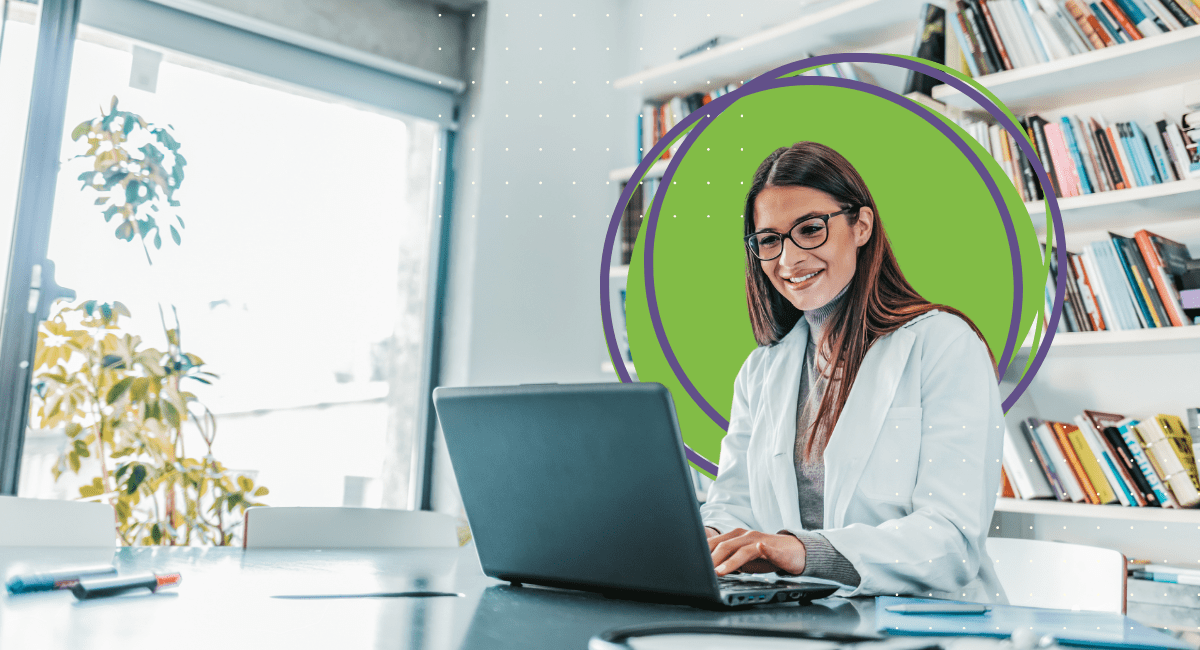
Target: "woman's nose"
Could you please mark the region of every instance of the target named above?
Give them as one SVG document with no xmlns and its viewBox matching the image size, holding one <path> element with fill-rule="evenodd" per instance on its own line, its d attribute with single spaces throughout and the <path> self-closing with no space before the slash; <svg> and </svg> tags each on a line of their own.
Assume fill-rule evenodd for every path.
<svg viewBox="0 0 1200 650">
<path fill-rule="evenodd" d="M 779 259 L 779 264 L 785 266 L 791 266 L 798 262 L 805 260 L 810 253 L 797 245 L 789 238 L 784 238 L 783 243 L 783 249 Z"/>
</svg>

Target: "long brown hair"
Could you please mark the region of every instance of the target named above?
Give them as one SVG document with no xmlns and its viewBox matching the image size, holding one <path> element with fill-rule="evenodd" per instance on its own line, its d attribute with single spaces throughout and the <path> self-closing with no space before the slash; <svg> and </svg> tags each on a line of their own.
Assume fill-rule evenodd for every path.
<svg viewBox="0 0 1200 650">
<path fill-rule="evenodd" d="M 857 250 L 856 267 L 844 299 L 830 315 L 823 330 L 827 333 L 817 347 L 831 379 L 817 412 L 804 452 L 805 460 L 819 458 L 824 451 L 866 354 L 875 341 L 893 332 L 914 318 L 935 309 L 960 316 L 983 341 L 983 335 L 969 318 L 958 309 L 925 301 L 905 279 L 890 245 L 873 198 L 861 176 L 843 156 L 827 146 L 813 142 L 801 142 L 773 151 L 758 168 L 746 198 L 744 231 L 747 236 L 755 231 L 755 201 L 765 187 L 804 186 L 827 193 L 844 208 L 853 208 L 845 217 L 850 225 L 857 222 L 863 207 L 870 208 L 875 216 L 871 237 Z M 773 287 L 758 259 L 746 250 L 746 293 L 753 331 L 759 346 L 778 344 L 803 315 Z"/>
</svg>

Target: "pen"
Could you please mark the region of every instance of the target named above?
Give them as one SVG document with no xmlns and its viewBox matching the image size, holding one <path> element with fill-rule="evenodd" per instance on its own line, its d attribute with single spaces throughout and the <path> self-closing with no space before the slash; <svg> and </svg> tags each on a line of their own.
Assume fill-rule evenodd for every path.
<svg viewBox="0 0 1200 650">
<path fill-rule="evenodd" d="M 156 592 L 160 588 L 179 585 L 182 576 L 178 573 L 157 574 L 146 573 L 127 576 L 115 577 L 101 577 L 83 578 L 71 588 L 73 593 L 79 600 L 116 595 L 137 589 L 148 588 L 152 592 Z"/>
<path fill-rule="evenodd" d="M 7 590 L 12 594 L 19 594 L 42 591 L 71 588 L 83 577 L 107 575 L 115 575 L 117 571 L 115 566 L 96 566 L 51 572 L 12 576 L 6 583 Z"/>
<path fill-rule="evenodd" d="M 897 605 L 886 607 L 887 611 L 895 613 L 906 614 L 960 615 L 981 614 L 985 613 L 991 609 L 984 605 L 965 603 L 926 603 L 922 604 Z"/>
</svg>

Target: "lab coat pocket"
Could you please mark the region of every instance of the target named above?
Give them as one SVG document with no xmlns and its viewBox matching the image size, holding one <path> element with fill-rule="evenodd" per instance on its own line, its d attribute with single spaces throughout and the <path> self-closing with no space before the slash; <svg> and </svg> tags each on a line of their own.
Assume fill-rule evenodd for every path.
<svg viewBox="0 0 1200 650">
<path fill-rule="evenodd" d="M 890 503 L 906 505 L 910 504 L 920 461 L 921 407 L 896 407 L 888 411 L 859 483 L 859 488 L 863 495 L 874 500 Z"/>
</svg>

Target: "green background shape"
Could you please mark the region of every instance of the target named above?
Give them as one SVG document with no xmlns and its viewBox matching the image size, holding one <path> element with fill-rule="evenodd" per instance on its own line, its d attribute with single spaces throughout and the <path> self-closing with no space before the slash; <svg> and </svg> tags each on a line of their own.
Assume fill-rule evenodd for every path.
<svg viewBox="0 0 1200 650">
<path fill-rule="evenodd" d="M 999 362 L 1012 316 L 1013 280 L 1009 246 L 1000 212 L 975 168 L 949 139 L 915 113 L 874 95 L 842 88 L 810 85 L 768 90 L 741 98 L 713 120 L 681 161 L 670 186 L 662 185 L 655 200 L 663 200 L 653 250 L 658 308 L 668 340 L 689 379 L 716 410 L 729 417 L 735 375 L 756 344 L 751 331 L 744 288 L 743 212 L 746 192 L 759 163 L 774 149 L 807 140 L 826 144 L 846 157 L 864 178 L 878 206 L 879 215 L 906 278 L 926 300 L 959 308 L 977 324 Z M 638 379 L 665 384 L 674 397 L 685 444 L 716 464 L 724 431 L 695 404 L 669 367 L 653 330 L 646 299 L 644 268 L 645 221 L 629 269 L 626 304 L 628 334 Z M 1013 220 L 1021 252 L 1024 291 L 1019 345 L 1043 306 L 1046 273 L 1033 224 L 1011 180 L 986 150 L 949 120 L 914 102 L 913 109 L 933 115 L 952 127 L 984 162 L 1003 195 Z"/>
</svg>

